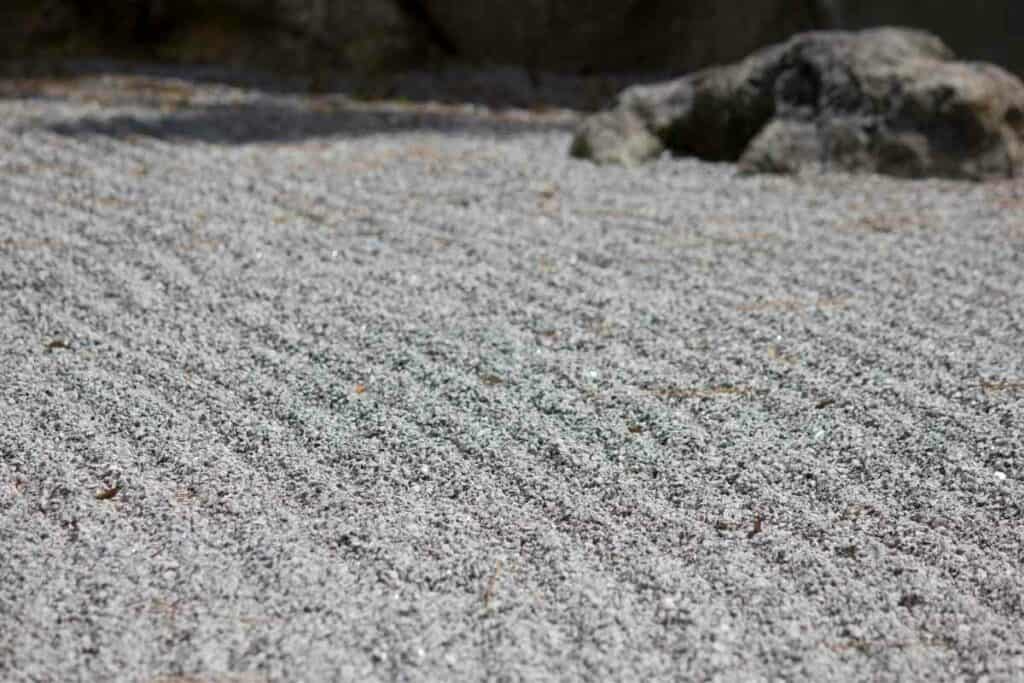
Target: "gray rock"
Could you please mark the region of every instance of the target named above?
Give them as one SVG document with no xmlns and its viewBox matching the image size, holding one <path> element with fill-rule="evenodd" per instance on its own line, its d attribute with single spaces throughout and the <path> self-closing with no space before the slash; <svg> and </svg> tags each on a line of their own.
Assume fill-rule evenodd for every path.
<svg viewBox="0 0 1024 683">
<path fill-rule="evenodd" d="M 794 172 L 808 165 L 822 164 L 847 171 L 874 172 L 907 177 L 929 176 L 978 179 L 1015 176 L 1024 164 L 1024 83 L 995 65 L 955 61 L 952 52 L 936 37 L 920 31 L 889 28 L 855 32 L 814 32 L 799 35 L 782 44 L 768 47 L 733 65 L 707 69 L 667 83 L 629 88 L 620 95 L 616 107 L 582 122 L 571 149 L 573 155 L 603 162 L 616 160 L 622 149 L 650 146 L 642 137 L 653 134 L 671 152 L 712 160 L 737 161 L 744 172 Z M 638 129 L 631 121 L 641 119 L 645 125 Z M 620 136 L 637 136 L 635 143 Z"/>
<path fill-rule="evenodd" d="M 643 119 L 632 112 L 627 111 L 622 115 L 607 112 L 594 115 L 580 125 L 583 133 L 575 137 L 571 151 L 574 156 L 590 158 L 599 163 L 615 163 L 628 166 L 635 165 L 654 158 L 661 154 L 665 149 L 660 139 L 648 131 Z"/>
<path fill-rule="evenodd" d="M 823 159 L 823 150 L 815 123 L 790 119 L 774 119 L 763 128 L 750 144 L 743 156 L 741 171 L 745 173 L 795 173 L 800 170 L 801 164 Z"/>
</svg>

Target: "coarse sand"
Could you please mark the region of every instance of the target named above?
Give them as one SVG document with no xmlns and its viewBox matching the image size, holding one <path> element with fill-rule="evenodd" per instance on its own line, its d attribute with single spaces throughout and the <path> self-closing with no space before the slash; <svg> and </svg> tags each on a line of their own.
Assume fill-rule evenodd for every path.
<svg viewBox="0 0 1024 683">
<path fill-rule="evenodd" d="M 337 94 L 311 96 L 190 77 L 185 73 L 0 81 L 0 681 L 254 682 L 258 681 L 693 680 L 1022 680 L 1024 667 L 1024 181 L 976 184 L 828 174 L 740 177 L 732 165 L 668 158 L 637 168 L 599 167 L 566 155 L 577 112 L 556 107 L 518 109 L 404 98 L 368 101 Z"/>
</svg>

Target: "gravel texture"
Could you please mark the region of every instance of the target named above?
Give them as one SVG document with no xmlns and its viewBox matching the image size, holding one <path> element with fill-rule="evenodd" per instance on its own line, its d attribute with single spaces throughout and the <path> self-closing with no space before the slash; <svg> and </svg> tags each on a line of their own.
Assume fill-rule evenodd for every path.
<svg viewBox="0 0 1024 683">
<path fill-rule="evenodd" d="M 667 158 L 637 169 L 598 167 L 566 155 L 576 114 L 566 110 L 494 110 L 475 105 L 353 101 L 342 95 L 306 96 L 178 78 L 134 76 L 0 82 L 0 680 L 216 682 L 367 680 L 1021 680 L 1024 660 L 1024 181 L 978 184 L 829 175 L 740 178 L 731 165 Z"/>
</svg>

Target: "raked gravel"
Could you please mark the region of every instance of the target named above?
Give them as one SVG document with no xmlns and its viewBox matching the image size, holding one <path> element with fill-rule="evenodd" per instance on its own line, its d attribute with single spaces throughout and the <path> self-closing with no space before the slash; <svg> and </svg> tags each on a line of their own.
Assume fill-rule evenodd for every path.
<svg viewBox="0 0 1024 683">
<path fill-rule="evenodd" d="M 732 165 L 669 158 L 638 168 L 598 167 L 566 155 L 576 114 L 562 109 L 507 110 L 402 100 L 367 102 L 138 74 L 0 84 L 0 681 L 213 682 L 375 680 L 1021 680 L 1024 676 L 1024 181 L 972 184 L 816 173 L 793 177 L 739 177 Z"/>
</svg>

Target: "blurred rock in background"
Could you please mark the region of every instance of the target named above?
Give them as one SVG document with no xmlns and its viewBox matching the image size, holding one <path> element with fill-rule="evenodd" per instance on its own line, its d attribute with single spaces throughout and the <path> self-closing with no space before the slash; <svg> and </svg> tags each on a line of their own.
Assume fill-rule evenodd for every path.
<svg viewBox="0 0 1024 683">
<path fill-rule="evenodd" d="M 5 30 L 0 27 L 0 58 L 111 57 L 189 63 L 210 63 L 293 72 L 323 69 L 389 70 L 407 67 L 431 58 L 435 49 L 428 31 L 395 0 L 6 0 L 10 4 L 0 12 Z"/>
<path fill-rule="evenodd" d="M 814 27 L 816 20 L 813 3 L 784 0 L 758 0 L 737 5 L 710 0 L 635 0 L 626 3 L 621 0 L 523 0 L 503 3 L 486 0 L 420 0 L 423 7 L 450 40 L 459 56 L 476 61 L 518 64 L 539 69 L 576 71 L 653 70 L 689 71 L 710 64 L 735 60 L 760 46 L 778 41 L 794 33 Z"/>
<path fill-rule="evenodd" d="M 0 58 L 108 57 L 247 66 L 289 72 L 313 73 L 319 70 L 353 70 L 370 73 L 449 62 L 473 65 L 514 65 L 533 71 L 558 71 L 571 73 L 652 71 L 679 73 L 736 60 L 758 48 L 812 28 L 859 28 L 884 25 L 914 26 L 936 33 L 963 58 L 992 61 L 1024 74 L 1024 4 L 1019 0 L 750 0 L 740 5 L 707 0 L 531 0 L 498 3 L 491 0 L 4 0 L 0 9 Z"/>
</svg>

